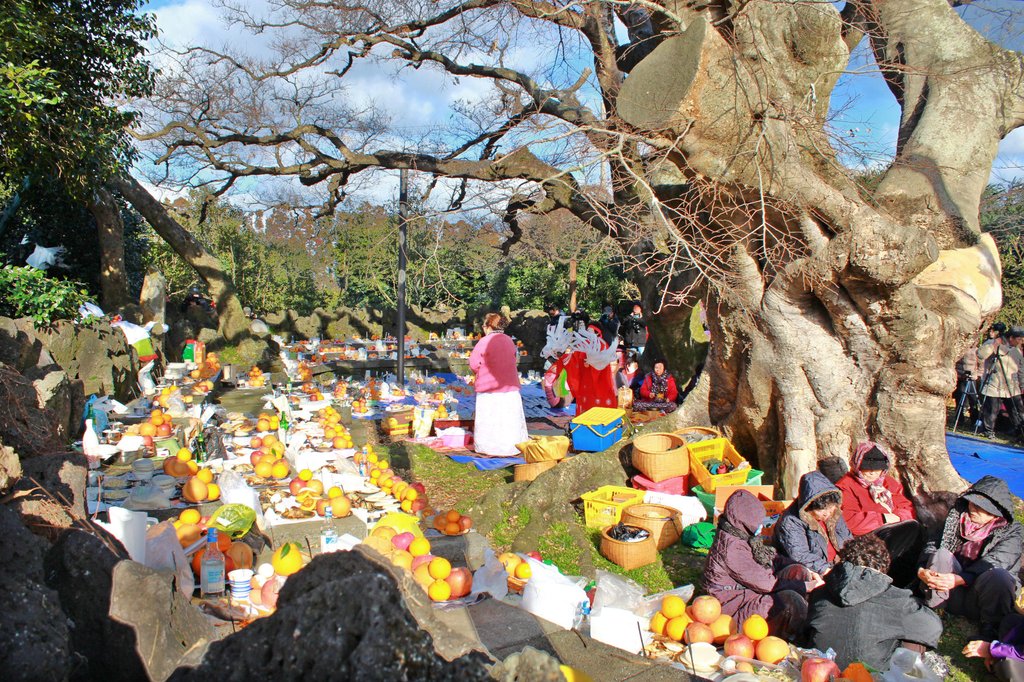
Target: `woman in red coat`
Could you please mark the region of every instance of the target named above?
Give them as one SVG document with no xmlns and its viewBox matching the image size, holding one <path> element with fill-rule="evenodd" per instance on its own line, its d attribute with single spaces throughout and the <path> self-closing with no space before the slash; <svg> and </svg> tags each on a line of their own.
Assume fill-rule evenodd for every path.
<svg viewBox="0 0 1024 682">
<path fill-rule="evenodd" d="M 634 402 L 633 411 L 641 411 L 656 410 L 666 413 L 674 412 L 677 407 L 678 390 L 673 376 L 667 372 L 665 361 L 657 360 L 654 364 L 653 371 L 645 377 L 639 391 L 639 400 Z"/>
<path fill-rule="evenodd" d="M 925 541 L 923 529 L 917 520 L 913 505 L 904 494 L 902 484 L 889 474 L 890 458 L 875 442 L 866 441 L 859 444 L 851 460 L 851 470 L 835 483 L 843 495 L 842 509 L 845 522 L 854 536 L 872 533 L 885 541 L 892 559 L 889 572 L 894 584 L 901 587 L 911 584 L 916 574 L 917 563 Z"/>
</svg>

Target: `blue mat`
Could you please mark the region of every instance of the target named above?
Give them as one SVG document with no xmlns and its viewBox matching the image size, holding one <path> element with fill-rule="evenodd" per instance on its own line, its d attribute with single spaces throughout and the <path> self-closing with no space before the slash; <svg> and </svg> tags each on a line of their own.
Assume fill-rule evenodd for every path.
<svg viewBox="0 0 1024 682">
<path fill-rule="evenodd" d="M 1010 446 L 994 443 L 989 440 L 947 433 L 946 442 L 951 461 L 957 472 L 967 480 L 973 483 L 985 475 L 993 475 L 1006 481 L 1011 491 L 1019 497 L 1024 497 L 1024 450 Z"/>
<path fill-rule="evenodd" d="M 515 465 L 527 463 L 522 457 L 480 457 L 468 455 L 449 455 L 450 459 L 456 462 L 465 464 L 470 463 L 474 465 L 478 470 L 487 471 L 504 468 Z"/>
</svg>

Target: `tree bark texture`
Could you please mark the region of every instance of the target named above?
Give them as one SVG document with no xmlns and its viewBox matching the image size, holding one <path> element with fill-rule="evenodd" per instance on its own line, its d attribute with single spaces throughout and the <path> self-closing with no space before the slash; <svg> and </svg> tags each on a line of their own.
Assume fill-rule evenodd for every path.
<svg viewBox="0 0 1024 682">
<path fill-rule="evenodd" d="M 113 196 L 105 188 L 101 187 L 96 189 L 87 203 L 87 207 L 96 221 L 100 254 L 100 280 L 102 307 L 109 311 L 118 310 L 129 302 L 128 286 L 125 268 L 124 243 L 124 227 L 119 208 Z"/>
<path fill-rule="evenodd" d="M 236 342 L 247 334 L 248 322 L 231 279 L 217 258 L 203 247 L 188 230 L 179 225 L 155 197 L 133 178 L 126 176 L 117 176 L 108 181 L 111 187 L 125 197 L 150 224 L 158 235 L 168 243 L 175 252 L 193 268 L 206 285 L 215 303 L 218 314 L 218 333 L 228 342 Z"/>
</svg>

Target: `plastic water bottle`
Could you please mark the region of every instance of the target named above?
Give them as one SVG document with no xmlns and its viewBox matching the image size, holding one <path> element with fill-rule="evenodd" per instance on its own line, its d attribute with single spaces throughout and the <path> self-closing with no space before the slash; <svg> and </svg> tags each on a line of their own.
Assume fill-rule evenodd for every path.
<svg viewBox="0 0 1024 682">
<path fill-rule="evenodd" d="M 338 538 L 334 528 L 332 507 L 329 503 L 325 508 L 325 517 L 320 536 L 321 553 L 327 553 L 339 550 L 338 542 Z"/>
<path fill-rule="evenodd" d="M 591 609 L 589 599 L 582 601 L 577 605 L 573 623 L 573 629 L 579 630 L 585 621 L 589 617 Z"/>
<path fill-rule="evenodd" d="M 218 546 L 216 528 L 209 528 L 207 539 L 207 545 L 202 558 L 200 575 L 201 593 L 202 597 L 218 597 L 223 595 L 225 591 L 225 558 Z"/>
</svg>

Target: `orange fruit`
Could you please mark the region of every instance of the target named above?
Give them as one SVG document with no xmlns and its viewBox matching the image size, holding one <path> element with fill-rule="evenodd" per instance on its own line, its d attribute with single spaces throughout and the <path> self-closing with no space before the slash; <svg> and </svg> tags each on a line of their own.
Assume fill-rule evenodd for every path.
<svg viewBox="0 0 1024 682">
<path fill-rule="evenodd" d="M 311 480 L 313 476 L 313 472 L 308 469 L 304 469 L 299 472 L 298 477 L 300 479 L 307 482 Z"/>
<path fill-rule="evenodd" d="M 431 600 L 441 602 L 449 600 L 451 596 L 451 588 L 449 584 L 443 580 L 436 580 L 431 583 L 428 589 L 428 595 Z"/>
<path fill-rule="evenodd" d="M 414 557 L 407 551 L 401 550 L 397 550 L 391 554 L 391 559 L 393 564 L 406 570 L 411 570 L 412 562 Z"/>
<path fill-rule="evenodd" d="M 277 574 L 283 576 L 288 576 L 293 574 L 302 568 L 303 562 L 301 551 L 301 546 L 295 542 L 290 542 L 283 545 L 274 552 L 271 561 L 272 566 Z"/>
<path fill-rule="evenodd" d="M 681 597 L 674 595 L 669 595 L 662 599 L 661 612 L 668 620 L 684 615 L 686 608 L 686 602 Z"/>
<path fill-rule="evenodd" d="M 283 461 L 279 461 L 272 465 L 271 474 L 275 479 L 282 479 L 288 477 L 290 470 L 288 464 Z"/>
<path fill-rule="evenodd" d="M 182 511 L 178 518 L 184 524 L 197 524 L 201 519 L 201 515 L 198 509 L 190 508 Z"/>
<path fill-rule="evenodd" d="M 735 624 L 731 615 L 725 614 L 721 614 L 717 619 L 710 624 L 710 628 L 714 636 L 714 644 L 722 644 L 730 635 L 735 633 Z"/>
<path fill-rule="evenodd" d="M 262 438 L 263 444 L 269 447 L 278 442 L 279 442 L 275 434 L 268 434 Z"/>
<path fill-rule="evenodd" d="M 351 514 L 351 502 L 347 496 L 342 495 L 334 498 L 330 498 L 330 503 L 333 517 L 338 518 L 344 518 Z"/>
<path fill-rule="evenodd" d="M 269 420 L 263 419 L 258 419 L 256 427 L 257 431 L 262 432 L 266 432 L 270 430 L 270 424 Z"/>
<path fill-rule="evenodd" d="M 757 643 L 755 657 L 760 661 L 774 665 L 786 658 L 789 654 L 790 650 L 788 643 L 780 638 L 773 636 L 767 636 Z"/>
<path fill-rule="evenodd" d="M 677 642 L 682 642 L 686 629 L 692 622 L 690 618 L 684 614 L 675 618 L 667 620 L 664 626 L 664 634 Z"/>
<path fill-rule="evenodd" d="M 661 612 L 657 612 L 650 620 L 649 629 L 656 634 L 661 635 L 665 635 L 665 627 L 668 621 L 668 620 Z"/>
<path fill-rule="evenodd" d="M 186 548 L 201 538 L 201 532 L 198 526 L 193 523 L 183 523 L 180 527 L 176 528 L 176 533 L 182 547 Z"/>
<path fill-rule="evenodd" d="M 426 591 L 435 580 L 429 576 L 428 565 L 425 563 L 418 566 L 413 572 L 414 580 Z"/>
<path fill-rule="evenodd" d="M 217 546 L 222 552 L 227 553 L 230 549 L 233 543 L 231 536 L 226 532 L 219 532 L 217 538 Z"/>
<path fill-rule="evenodd" d="M 419 493 L 417 489 L 410 487 L 405 489 L 403 496 L 404 499 L 410 502 L 414 501 L 419 498 Z"/>
<path fill-rule="evenodd" d="M 447 511 L 446 518 L 447 522 L 452 523 L 457 523 L 461 517 L 460 513 L 454 510 Z"/>
<path fill-rule="evenodd" d="M 163 418 L 164 414 L 164 412 L 160 409 L 155 409 L 151 411 L 151 419 L 159 418 Z"/>
<path fill-rule="evenodd" d="M 207 500 L 208 490 L 208 485 L 193 475 L 182 488 L 182 497 L 187 501 L 193 503 L 201 502 Z"/>
<path fill-rule="evenodd" d="M 445 527 L 444 532 L 448 535 L 458 535 L 462 532 L 462 528 L 458 522 L 448 522 Z"/>
<path fill-rule="evenodd" d="M 208 484 L 213 482 L 213 473 L 210 469 L 202 468 L 196 474 L 199 479 Z"/>
<path fill-rule="evenodd" d="M 214 483 L 209 483 L 207 486 L 207 501 L 214 501 L 220 499 L 220 489 L 218 484 Z"/>
<path fill-rule="evenodd" d="M 268 462 L 262 460 L 256 464 L 254 468 L 254 473 L 261 478 L 271 478 L 273 470 L 273 465 Z"/>
<path fill-rule="evenodd" d="M 185 466 L 188 470 L 188 473 L 193 475 L 198 473 L 199 469 L 198 463 L 194 460 L 190 460 L 185 462 Z"/>
<path fill-rule="evenodd" d="M 382 470 L 387 470 L 389 467 L 389 462 L 385 459 L 380 459 L 377 463 L 378 468 Z"/>
<path fill-rule="evenodd" d="M 742 633 L 755 642 L 757 642 L 767 637 L 769 633 L 768 625 L 764 617 L 756 614 L 747 618 L 742 625 Z"/>
<path fill-rule="evenodd" d="M 451 574 L 451 564 L 446 558 L 439 557 L 430 561 L 428 565 L 428 570 L 432 578 L 436 580 L 443 580 Z"/>
<path fill-rule="evenodd" d="M 390 541 L 398 533 L 395 529 L 389 526 L 385 526 L 377 525 L 371 533 L 371 536 L 380 537 Z"/>
<path fill-rule="evenodd" d="M 152 437 L 156 435 L 156 425 L 149 422 L 147 422 L 140 425 L 139 430 L 140 435 Z"/>
<path fill-rule="evenodd" d="M 344 493 L 340 487 L 336 486 L 332 486 L 327 492 L 328 498 L 331 499 L 342 496 Z"/>
<path fill-rule="evenodd" d="M 527 580 L 531 578 L 532 574 L 532 570 L 530 564 L 526 561 L 522 561 L 514 568 L 514 576 L 521 580 Z"/>
<path fill-rule="evenodd" d="M 414 557 L 426 555 L 430 553 L 430 542 L 425 538 L 421 537 L 417 537 L 409 545 L 408 550 Z"/>
</svg>

